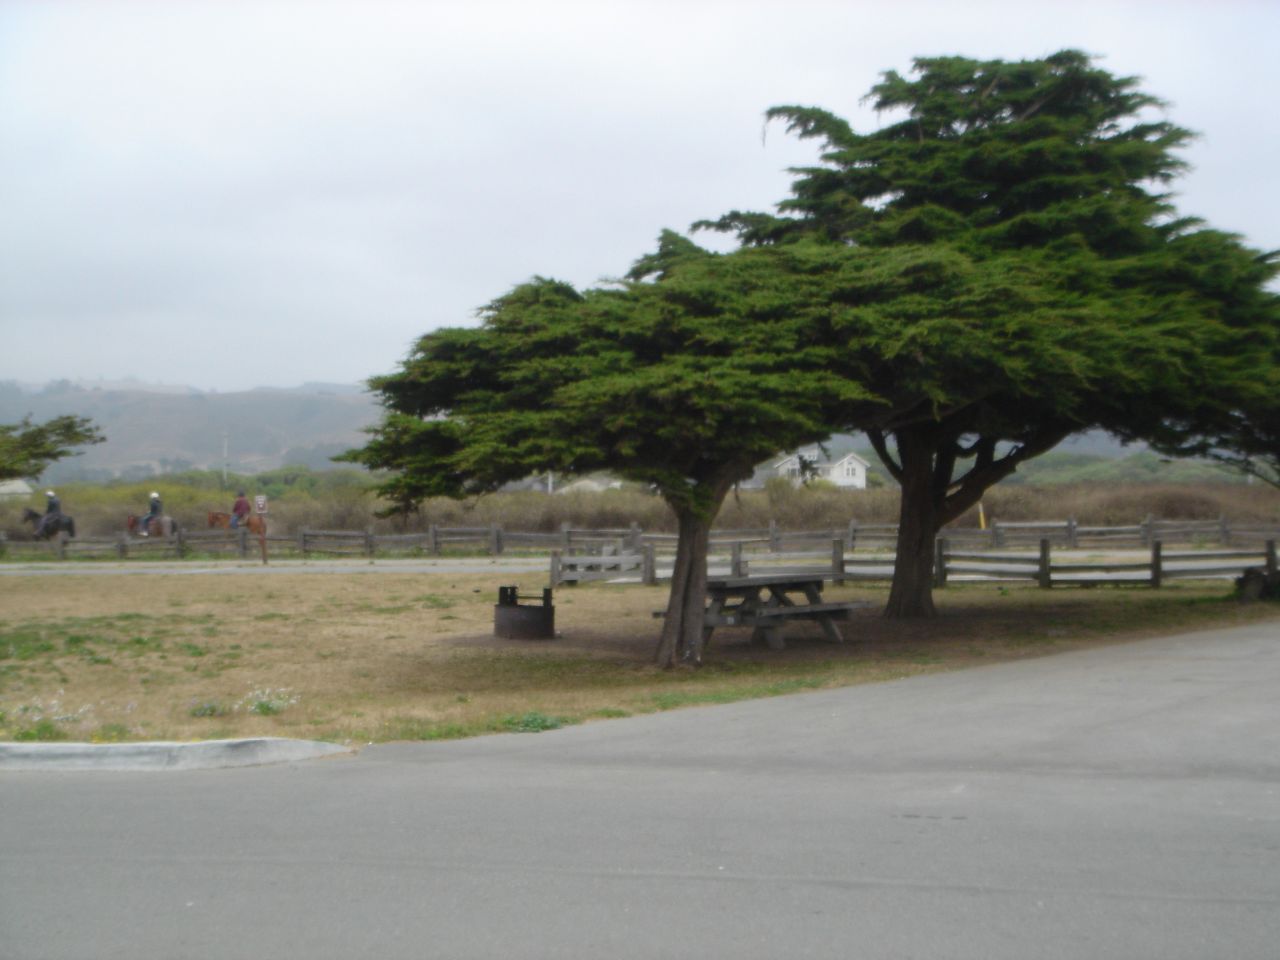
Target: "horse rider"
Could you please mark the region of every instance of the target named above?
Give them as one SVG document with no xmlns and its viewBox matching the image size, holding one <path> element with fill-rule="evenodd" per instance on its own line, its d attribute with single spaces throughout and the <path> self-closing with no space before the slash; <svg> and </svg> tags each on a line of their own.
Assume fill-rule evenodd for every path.
<svg viewBox="0 0 1280 960">
<path fill-rule="evenodd" d="M 61 520 L 61 507 L 59 498 L 53 490 L 48 490 L 46 494 L 47 501 L 45 514 L 41 519 L 36 531 L 36 537 L 44 536 L 47 530 L 56 530 Z"/>
<path fill-rule="evenodd" d="M 162 508 L 160 496 L 158 492 L 153 491 L 150 495 L 149 512 L 143 519 L 141 525 L 141 536 L 148 536 L 151 524 L 154 522 L 158 525 L 162 517 Z M 157 526 L 157 532 L 161 528 Z"/>
<path fill-rule="evenodd" d="M 237 497 L 231 511 L 230 527 L 234 529 L 239 527 L 249 515 L 251 511 L 251 507 L 246 495 L 245 491 L 242 489 L 237 492 Z"/>
</svg>

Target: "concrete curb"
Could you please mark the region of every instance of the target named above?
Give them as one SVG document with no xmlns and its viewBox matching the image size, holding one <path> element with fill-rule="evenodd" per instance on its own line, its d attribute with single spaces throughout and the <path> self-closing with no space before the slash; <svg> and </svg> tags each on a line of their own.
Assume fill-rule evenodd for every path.
<svg viewBox="0 0 1280 960">
<path fill-rule="evenodd" d="M 324 742 L 276 738 L 254 738 L 250 739 L 185 742 L 156 742 L 99 744 L 85 743 L 0 743 L 0 771 L 110 770 L 119 771 L 213 769 L 300 761 L 353 752 L 352 748 Z"/>
</svg>

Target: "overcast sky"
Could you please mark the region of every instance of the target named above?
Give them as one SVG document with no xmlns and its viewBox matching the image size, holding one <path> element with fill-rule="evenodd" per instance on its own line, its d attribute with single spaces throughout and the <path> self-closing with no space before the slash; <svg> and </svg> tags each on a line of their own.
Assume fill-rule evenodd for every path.
<svg viewBox="0 0 1280 960">
<path fill-rule="evenodd" d="M 138 379 L 224 391 L 322 381 L 352 383 L 394 369 L 417 336 L 436 327 L 472 323 L 475 309 L 536 273 L 586 286 L 621 273 L 667 229 L 735 209 L 769 209 L 788 192 L 786 168 L 813 156 L 779 127 L 763 128 L 762 111 L 774 104 L 820 105 L 873 130 L 878 119 L 858 102 L 884 69 L 908 70 L 912 56 L 952 54 L 1022 60 L 1072 46 L 1099 56 L 1112 73 L 1145 77 L 1144 89 L 1171 102 L 1170 119 L 1203 135 L 1185 154 L 1194 170 L 1177 185 L 1179 209 L 1268 249 L 1280 247 L 1275 96 L 1280 87 L 1280 3 L 1270 0 L 1055 2 L 867 2 L 659 0 L 572 2 L 244 2 L 0 0 L 0 380 Z"/>
</svg>

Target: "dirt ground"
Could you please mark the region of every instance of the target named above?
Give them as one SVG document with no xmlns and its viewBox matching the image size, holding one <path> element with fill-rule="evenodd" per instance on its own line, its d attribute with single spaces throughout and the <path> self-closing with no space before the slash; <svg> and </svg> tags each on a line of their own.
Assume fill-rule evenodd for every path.
<svg viewBox="0 0 1280 960">
<path fill-rule="evenodd" d="M 958 587 L 936 593 L 941 615 L 931 622 L 889 622 L 880 617 L 885 588 L 862 585 L 829 586 L 826 599 L 868 598 L 873 605 L 845 626 L 846 644 L 828 644 L 813 624 L 792 627 L 785 652 L 752 645 L 747 630 L 718 630 L 703 668 L 660 672 L 650 664 L 659 626 L 652 613 L 665 606 L 666 588 L 599 584 L 556 591 L 557 640 L 529 642 L 494 638 L 495 574 L 431 575 L 371 571 L 359 574 L 218 575 L 146 574 L 0 578 L 0 739 L 138 740 L 268 735 L 320 738 L 346 742 L 462 736 L 501 730 L 528 730 L 681 706 L 863 682 L 1036 655 L 1163 632 L 1256 621 L 1280 615 L 1278 606 L 1229 601 L 1226 584 L 1180 584 L 1168 589 L 1039 590 L 1028 587 Z"/>
</svg>

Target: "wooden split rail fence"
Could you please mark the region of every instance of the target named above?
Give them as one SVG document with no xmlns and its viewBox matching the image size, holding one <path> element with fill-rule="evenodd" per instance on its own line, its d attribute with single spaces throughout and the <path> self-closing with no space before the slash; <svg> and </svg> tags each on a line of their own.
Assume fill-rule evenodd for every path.
<svg viewBox="0 0 1280 960">
<path fill-rule="evenodd" d="M 1276 539 L 1268 539 L 1254 549 L 1167 551 L 1162 540 L 1151 542 L 1146 556 L 1116 555 L 1054 560 L 1052 540 L 1041 537 L 1036 553 L 1004 553 L 958 548 L 950 538 L 940 538 L 935 542 L 934 584 L 944 588 L 952 578 L 973 581 L 1036 582 L 1040 587 L 1137 584 L 1158 587 L 1173 579 L 1233 578 L 1254 567 L 1273 575 L 1277 570 Z M 892 553 L 849 555 L 843 538 L 832 538 L 828 552 L 747 553 L 747 547 L 756 541 L 713 542 L 708 560 L 708 573 L 741 578 L 750 574 L 818 574 L 835 581 L 891 581 L 895 557 Z M 585 554 L 552 553 L 550 575 L 551 586 L 602 580 L 626 580 L 652 584 L 671 575 L 661 570 L 656 544 L 651 542 L 632 553 L 608 551 Z"/>
<path fill-rule="evenodd" d="M 966 576 L 972 579 L 1035 582 L 1043 588 L 1128 583 L 1159 587 L 1169 580 L 1237 577 L 1250 568 L 1261 568 L 1271 575 L 1277 570 L 1276 540 L 1269 539 L 1257 549 L 1224 550 L 1166 551 L 1162 540 L 1151 542 L 1148 558 L 1139 559 L 1115 557 L 1054 562 L 1052 541 L 1047 538 L 1040 539 L 1037 554 L 1003 554 L 987 552 L 954 550 L 946 538 L 936 541 L 934 583 L 942 588 L 951 577 Z"/>
<path fill-rule="evenodd" d="M 413 534 L 384 534 L 372 530 L 300 530 L 266 537 L 271 554 L 279 556 L 409 556 L 451 553 L 560 552 L 560 573 L 577 580 L 620 571 L 645 577 L 646 551 L 653 554 L 650 577 L 674 550 L 675 535 L 645 532 L 635 523 L 627 527 L 588 530 L 565 525 L 555 532 L 517 532 L 495 524 L 466 527 L 433 526 Z M 1280 537 L 1280 527 L 1238 523 L 1220 519 L 1208 521 L 1168 521 L 1149 518 L 1130 526 L 1084 526 L 1073 521 L 993 522 L 986 529 L 950 528 L 943 533 L 958 563 L 981 563 L 960 558 L 959 553 L 1034 548 L 1047 539 L 1053 548 L 1150 549 L 1155 542 L 1248 547 Z M 742 570 L 747 562 L 778 564 L 805 553 L 826 554 L 833 540 L 841 541 L 850 575 L 881 577 L 893 559 L 875 555 L 893 549 L 898 529 L 895 524 L 868 524 L 851 521 L 841 528 L 801 531 L 785 530 L 775 521 L 764 527 L 714 530 L 710 548 L 727 571 Z M 193 555 L 253 556 L 257 544 L 245 531 L 183 529 L 171 540 L 110 536 L 40 541 L 6 541 L 0 534 L 0 555 L 37 559 L 182 557 Z M 609 556 L 607 563 L 589 559 Z M 1013 567 L 1026 567 L 1024 559 Z"/>
</svg>

